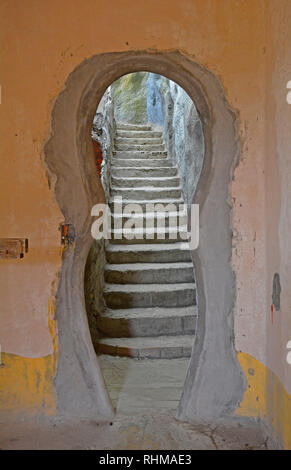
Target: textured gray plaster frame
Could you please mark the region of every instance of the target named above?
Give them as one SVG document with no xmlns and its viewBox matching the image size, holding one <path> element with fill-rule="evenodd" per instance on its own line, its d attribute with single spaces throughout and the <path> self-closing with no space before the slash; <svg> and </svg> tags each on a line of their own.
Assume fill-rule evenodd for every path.
<svg viewBox="0 0 291 470">
<path fill-rule="evenodd" d="M 236 357 L 234 346 L 233 313 L 235 294 L 235 278 L 231 265 L 231 207 L 229 197 L 230 185 L 239 153 L 235 115 L 226 101 L 223 89 L 218 79 L 209 71 L 179 52 L 164 52 L 140 51 L 138 52 L 110 53 L 95 56 L 81 63 L 68 77 L 65 87 L 56 100 L 52 114 L 52 131 L 44 152 L 50 185 L 66 222 L 74 224 L 76 231 L 76 247 L 64 252 L 56 300 L 56 316 L 58 323 L 60 352 L 55 382 L 58 412 L 65 416 L 103 420 L 111 420 L 114 413 L 91 341 L 84 301 L 84 267 L 92 240 L 90 232 L 92 221 L 90 210 L 93 205 L 104 200 L 104 194 L 100 182 L 96 177 L 90 131 L 96 107 L 108 86 L 122 75 L 137 71 L 149 71 L 166 76 L 183 87 L 195 103 L 202 122 L 205 140 L 205 152 L 204 165 L 193 202 L 200 204 L 200 246 L 193 254 L 198 296 L 198 320 L 196 336 L 177 416 L 183 420 L 206 419 L 233 413 L 242 399 L 245 387 L 245 379 Z"/>
</svg>

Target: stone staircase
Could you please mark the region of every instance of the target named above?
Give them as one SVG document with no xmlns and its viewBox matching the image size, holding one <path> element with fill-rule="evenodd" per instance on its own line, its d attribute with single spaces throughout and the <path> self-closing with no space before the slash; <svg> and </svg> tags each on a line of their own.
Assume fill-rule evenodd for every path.
<svg viewBox="0 0 291 470">
<path fill-rule="evenodd" d="M 150 125 L 132 125 L 119 123 L 117 127 L 114 156 L 111 163 L 111 195 L 112 227 L 114 222 L 120 225 L 113 230 L 113 237 L 106 248 L 105 285 L 104 295 L 107 307 L 104 313 L 98 320 L 98 329 L 102 336 L 99 341 L 98 353 L 141 358 L 174 358 L 190 356 L 194 339 L 196 320 L 196 293 L 193 266 L 188 245 L 184 234 L 174 234 L 168 214 L 165 219 L 166 231 L 164 239 L 159 238 L 157 228 L 146 230 L 151 239 L 146 239 L 141 229 L 140 238 L 128 239 L 120 230 L 132 215 L 121 214 L 121 208 L 130 203 L 138 203 L 143 209 L 143 213 L 134 215 L 145 227 L 145 208 L 148 203 L 172 204 L 171 215 L 177 213 L 179 205 L 183 203 L 178 170 L 167 157 L 161 132 L 153 131 Z M 122 196 L 120 207 L 114 207 L 113 197 Z M 185 211 L 182 217 L 186 232 L 187 215 Z M 160 215 L 153 212 L 155 216 L 155 227 Z"/>
</svg>

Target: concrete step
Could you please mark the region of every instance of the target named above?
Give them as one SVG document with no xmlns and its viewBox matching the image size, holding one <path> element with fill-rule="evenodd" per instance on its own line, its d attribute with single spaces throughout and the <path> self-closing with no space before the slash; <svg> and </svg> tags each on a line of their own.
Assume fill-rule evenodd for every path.
<svg viewBox="0 0 291 470">
<path fill-rule="evenodd" d="M 114 243 L 123 244 L 164 243 L 172 243 L 175 241 L 188 241 L 188 236 L 186 226 L 178 227 L 166 227 L 162 226 L 164 227 L 142 228 L 136 227 L 130 228 L 112 229 L 111 235 L 110 242 L 114 244 Z"/>
<path fill-rule="evenodd" d="M 119 130 L 134 131 L 151 131 L 152 129 L 151 125 L 147 124 L 146 125 L 140 124 L 132 124 L 119 122 L 116 124 L 116 128 L 118 132 Z"/>
<path fill-rule="evenodd" d="M 145 228 L 150 226 L 159 227 L 163 226 L 168 227 L 170 223 L 172 227 L 176 223 L 187 226 L 188 215 L 186 210 L 182 210 L 179 212 L 171 212 L 164 214 L 156 212 L 151 212 L 139 214 L 131 214 L 115 213 L 111 214 L 111 228 L 113 229 L 114 227 L 119 228 L 126 226 L 133 221 L 135 222 L 137 227 L 143 227 Z M 126 222 L 130 220 L 130 222 Z"/>
<path fill-rule="evenodd" d="M 114 187 L 127 188 L 131 187 L 135 188 L 144 187 L 156 187 L 160 188 L 167 187 L 180 187 L 180 181 L 178 177 L 175 177 L 164 177 L 138 178 L 130 177 L 124 178 L 116 177 L 112 177 L 111 182 L 112 186 Z"/>
<path fill-rule="evenodd" d="M 111 197 L 120 196 L 125 199 L 126 198 L 134 199 L 137 202 L 141 200 L 173 199 L 178 198 L 176 199 L 181 199 L 181 188 L 170 188 L 172 187 L 164 188 L 160 188 L 152 186 L 150 187 L 143 187 L 135 188 L 131 187 L 123 188 L 111 186 Z"/>
<path fill-rule="evenodd" d="M 196 305 L 196 292 L 195 283 L 163 284 L 110 284 L 106 283 L 104 289 L 104 297 L 108 308 L 118 309 L 119 308 L 152 307 L 181 307 L 193 305 Z"/>
<path fill-rule="evenodd" d="M 169 358 L 190 357 L 192 350 L 194 340 L 193 335 L 179 335 L 175 336 L 160 336 L 145 338 L 146 337 L 126 338 L 104 338 L 99 340 L 98 351 L 99 354 L 104 354 L 142 358 Z"/>
<path fill-rule="evenodd" d="M 138 144 L 132 144 L 128 143 L 130 144 L 115 144 L 115 150 L 129 151 L 132 150 L 138 151 L 141 150 L 145 150 L 149 152 L 154 151 L 164 151 L 165 149 L 164 144 L 146 144 L 142 145 Z"/>
<path fill-rule="evenodd" d="M 194 282 L 194 274 L 192 262 L 181 262 L 177 263 L 146 263 L 112 264 L 107 264 L 105 267 L 105 280 L 107 283 L 126 284 L 148 284 L 155 283 L 160 284 L 167 283 L 189 283 Z"/>
<path fill-rule="evenodd" d="M 160 263 L 175 262 L 186 262 L 191 261 L 191 256 L 188 242 L 174 242 L 176 243 L 160 244 L 134 244 L 130 245 L 114 244 L 109 243 L 106 249 L 106 258 L 108 262 L 113 264 L 118 263 L 132 263 L 145 262 L 149 263 L 154 262 Z"/>
<path fill-rule="evenodd" d="M 151 178 L 152 177 L 169 177 L 177 175 L 177 167 L 147 167 L 140 168 L 138 165 L 134 167 L 121 167 L 116 164 L 115 166 L 112 166 L 111 171 L 112 176 L 115 177 L 145 177 Z"/>
<path fill-rule="evenodd" d="M 115 166 L 120 167 L 132 168 L 130 167 L 146 168 L 166 167 L 170 168 L 173 167 L 173 163 L 168 159 L 155 158 L 149 159 L 125 159 L 114 157 L 116 158 L 112 158 L 111 162 L 112 168 Z"/>
<path fill-rule="evenodd" d="M 124 213 L 124 207 L 132 204 L 136 205 L 138 204 L 140 210 L 144 212 L 147 210 L 152 213 L 153 209 L 154 204 L 154 210 L 160 213 L 166 213 L 167 209 L 172 212 L 181 210 L 186 207 L 182 198 L 168 199 L 170 198 L 164 199 L 161 198 L 153 200 L 149 199 L 145 200 L 128 199 L 122 198 L 122 204 L 119 204 L 115 196 L 115 199 L 111 198 L 109 201 L 109 205 L 111 212 L 117 213 L 121 211 L 119 211 L 119 206 L 121 206 Z"/>
<path fill-rule="evenodd" d="M 116 137 L 115 140 L 115 147 L 121 145 L 136 145 L 140 146 L 155 145 L 163 145 L 163 141 L 162 137 L 154 137 L 148 138 L 150 137 L 141 137 L 137 138 L 133 137 Z"/>
<path fill-rule="evenodd" d="M 107 310 L 97 320 L 98 329 L 102 336 L 113 337 L 139 337 L 167 335 L 194 335 L 195 332 L 197 313 L 195 305 L 187 307 L 171 308 L 138 308 Z"/>
<path fill-rule="evenodd" d="M 116 136 L 118 137 L 131 138 L 161 138 L 163 137 L 163 133 L 158 131 L 147 131 L 123 130 L 117 130 Z"/>
<path fill-rule="evenodd" d="M 140 151 L 116 151 L 116 149 L 113 153 L 113 156 L 118 159 L 133 159 L 138 160 L 163 158 L 167 158 L 167 152 L 165 151 L 154 152 Z"/>
</svg>

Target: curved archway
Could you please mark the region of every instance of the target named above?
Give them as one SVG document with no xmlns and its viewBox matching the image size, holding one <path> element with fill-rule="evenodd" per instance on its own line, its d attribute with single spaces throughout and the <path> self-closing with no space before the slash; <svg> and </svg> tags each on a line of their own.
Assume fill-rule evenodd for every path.
<svg viewBox="0 0 291 470">
<path fill-rule="evenodd" d="M 235 115 L 226 101 L 220 82 L 212 73 L 178 52 L 126 52 L 101 54 L 85 61 L 70 74 L 64 90 L 57 99 L 52 113 L 52 134 L 45 147 L 45 157 L 50 183 L 66 222 L 75 225 L 76 237 L 75 248 L 64 252 L 56 302 L 56 313 L 59 330 L 60 354 L 55 382 L 59 413 L 71 416 L 111 419 L 113 412 L 90 337 L 85 307 L 83 284 L 85 262 L 92 241 L 90 231 L 92 221 L 90 214 L 92 205 L 105 200 L 100 180 L 96 184 L 96 175 L 90 133 L 96 106 L 107 88 L 113 81 L 125 74 L 142 70 L 164 75 L 179 84 L 194 101 L 202 122 L 205 141 L 204 164 L 193 202 L 200 205 L 200 246 L 193 254 L 198 297 L 198 319 L 196 337 L 179 408 L 179 417 L 183 419 L 212 418 L 231 413 L 236 409 L 243 396 L 245 381 L 234 351 L 233 322 L 233 311 L 235 291 L 235 281 L 231 266 L 231 207 L 229 203 L 229 186 L 239 151 L 236 134 Z"/>
</svg>

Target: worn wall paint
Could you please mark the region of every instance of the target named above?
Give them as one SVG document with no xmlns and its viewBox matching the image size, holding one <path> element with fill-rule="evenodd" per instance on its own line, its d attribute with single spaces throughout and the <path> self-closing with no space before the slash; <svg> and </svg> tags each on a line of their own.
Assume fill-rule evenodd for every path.
<svg viewBox="0 0 291 470">
<path fill-rule="evenodd" d="M 263 364 L 250 355 L 242 352 L 238 354 L 238 359 L 247 379 L 247 386 L 243 401 L 240 404 L 236 412 L 237 415 L 258 417 L 265 421 L 273 430 L 274 436 L 284 449 L 291 449 L 291 429 L 290 425 L 291 409 L 291 395 L 287 393 L 281 382 L 273 372 Z"/>
<path fill-rule="evenodd" d="M 266 328 L 267 334 L 267 354 L 266 363 L 277 375 L 291 394 L 291 368 L 286 359 L 287 353 L 287 343 L 291 338 L 291 248 L 290 244 L 291 220 L 290 200 L 291 196 L 291 107 L 286 100 L 287 92 L 286 85 L 291 76 L 291 59 L 290 55 L 291 45 L 290 23 L 291 7 L 291 2 L 283 2 L 283 7 L 277 10 L 271 2 L 269 26 L 272 34 L 268 36 L 268 46 L 270 51 L 268 65 L 266 72 L 266 96 L 267 100 L 266 145 L 268 149 L 266 161 L 266 206 L 268 210 L 266 214 L 266 233 L 268 233 L 266 252 L 267 269 L 266 284 L 269 306 Z M 281 290 L 279 311 L 274 310 L 274 321 L 271 323 L 270 306 L 272 299 L 272 291 L 273 277 L 276 272 L 280 275 Z M 291 423 L 291 413 L 289 419 Z"/>
<path fill-rule="evenodd" d="M 54 415 L 56 410 L 54 389 L 52 381 L 55 375 L 55 358 L 54 354 L 39 358 L 29 358 L 7 353 L 2 353 L 2 363 L 0 367 L 0 400 L 2 413 L 9 413 L 9 419 L 16 417 L 20 414 L 35 415 L 42 413 L 46 415 Z"/>
<path fill-rule="evenodd" d="M 63 218 L 53 199 L 53 193 L 49 190 L 42 161 L 42 148 L 50 133 L 50 113 L 54 99 L 62 89 L 69 73 L 86 57 L 108 51 L 153 48 L 162 50 L 179 48 L 218 75 L 221 79 L 230 102 L 240 113 L 241 130 L 245 143 L 242 158 L 242 166 L 247 166 L 247 171 L 235 177 L 242 180 L 240 198 L 249 214 L 251 206 L 256 206 L 258 213 L 262 213 L 262 194 L 263 180 L 259 185 L 255 184 L 263 156 L 263 123 L 256 121 L 256 107 L 262 114 L 264 71 L 264 1 L 236 1 L 228 0 L 222 2 L 204 1 L 149 1 L 143 4 L 129 0 L 123 0 L 119 9 L 112 9 L 105 0 L 84 2 L 77 0 L 62 4 L 62 8 L 57 0 L 50 2 L 28 0 L 25 5 L 20 0 L 1 2 L 1 20 L 2 60 L 1 64 L 2 90 L 1 119 L 3 161 L 2 172 L 5 205 L 2 209 L 3 236 L 25 234 L 30 240 L 30 245 L 35 254 L 34 271 L 29 267 L 33 260 L 28 255 L 22 264 L 11 264 L 2 268 L 10 290 L 6 295 L 5 304 L 8 312 L 2 317 L 5 325 L 12 311 L 17 312 L 20 326 L 25 321 L 30 324 L 34 323 L 33 310 L 44 314 L 42 321 L 46 326 L 47 302 L 42 299 L 50 296 L 50 286 L 61 261 L 57 255 L 59 243 L 58 224 Z M 252 225 L 256 225 L 258 237 L 263 230 L 255 215 L 251 220 L 247 219 L 244 228 L 249 232 L 254 233 Z M 94 12 L 104 19 L 96 31 Z M 257 291 L 261 299 L 265 298 L 264 285 L 258 285 Z M 16 354 L 24 341 L 18 338 L 13 347 Z M 31 293 L 30 285 L 39 286 L 38 296 Z M 32 342 L 35 335 L 31 332 L 25 340 L 26 344 Z M 251 184 L 250 179 L 255 180 L 251 194 L 245 183 Z M 11 50 L 17 51 L 17 60 L 11 61 Z M 57 252 L 55 256 L 47 250 L 48 243 Z M 252 124 L 246 134 L 244 125 L 245 121 Z M 51 352 L 48 335 L 45 350 Z M 24 271 L 28 266 L 30 280 Z M 12 293 L 19 292 L 18 301 Z M 254 307 L 254 312 L 262 308 Z M 31 303 L 33 297 L 35 305 Z"/>
<path fill-rule="evenodd" d="M 48 323 L 48 303 L 55 291 L 53 284 L 61 264 L 59 224 L 64 220 L 49 188 L 42 159 L 43 145 L 50 135 L 50 118 L 53 102 L 63 88 L 67 76 L 85 58 L 102 52 L 151 49 L 165 50 L 179 49 L 220 77 L 230 105 L 238 111 L 241 142 L 241 156 L 232 187 L 234 238 L 233 264 L 237 281 L 237 293 L 235 331 L 237 349 L 251 355 L 277 374 L 287 391 L 291 392 L 290 366 L 286 362 L 286 340 L 290 338 L 291 275 L 290 270 L 290 211 L 287 206 L 291 196 L 290 181 L 290 130 L 291 106 L 286 104 L 286 84 L 290 78 L 290 29 L 288 25 L 291 5 L 288 0 L 223 0 L 187 0 L 175 1 L 167 0 L 140 2 L 121 0 L 116 8 L 105 0 L 69 1 L 3 0 L 1 4 L 1 80 L 2 100 L 0 108 L 1 132 L 1 237 L 25 237 L 29 239 L 30 250 L 24 259 L 1 262 L 1 321 L 0 342 L 4 351 L 11 354 L 11 367 L 5 371 L 6 390 L 13 389 L 14 372 L 17 368 L 17 356 L 36 359 L 37 367 L 50 388 L 54 373 L 48 374 L 41 358 L 53 355 L 54 346 Z M 274 325 L 269 321 L 273 272 L 281 273 L 281 311 L 275 314 Z M 19 386 L 16 401 L 25 407 L 26 386 Z M 281 420 L 285 427 L 289 415 L 284 415 Z M 102 18 L 96 29 L 96 17 Z M 39 402 L 34 393 L 32 401 Z"/>
</svg>

